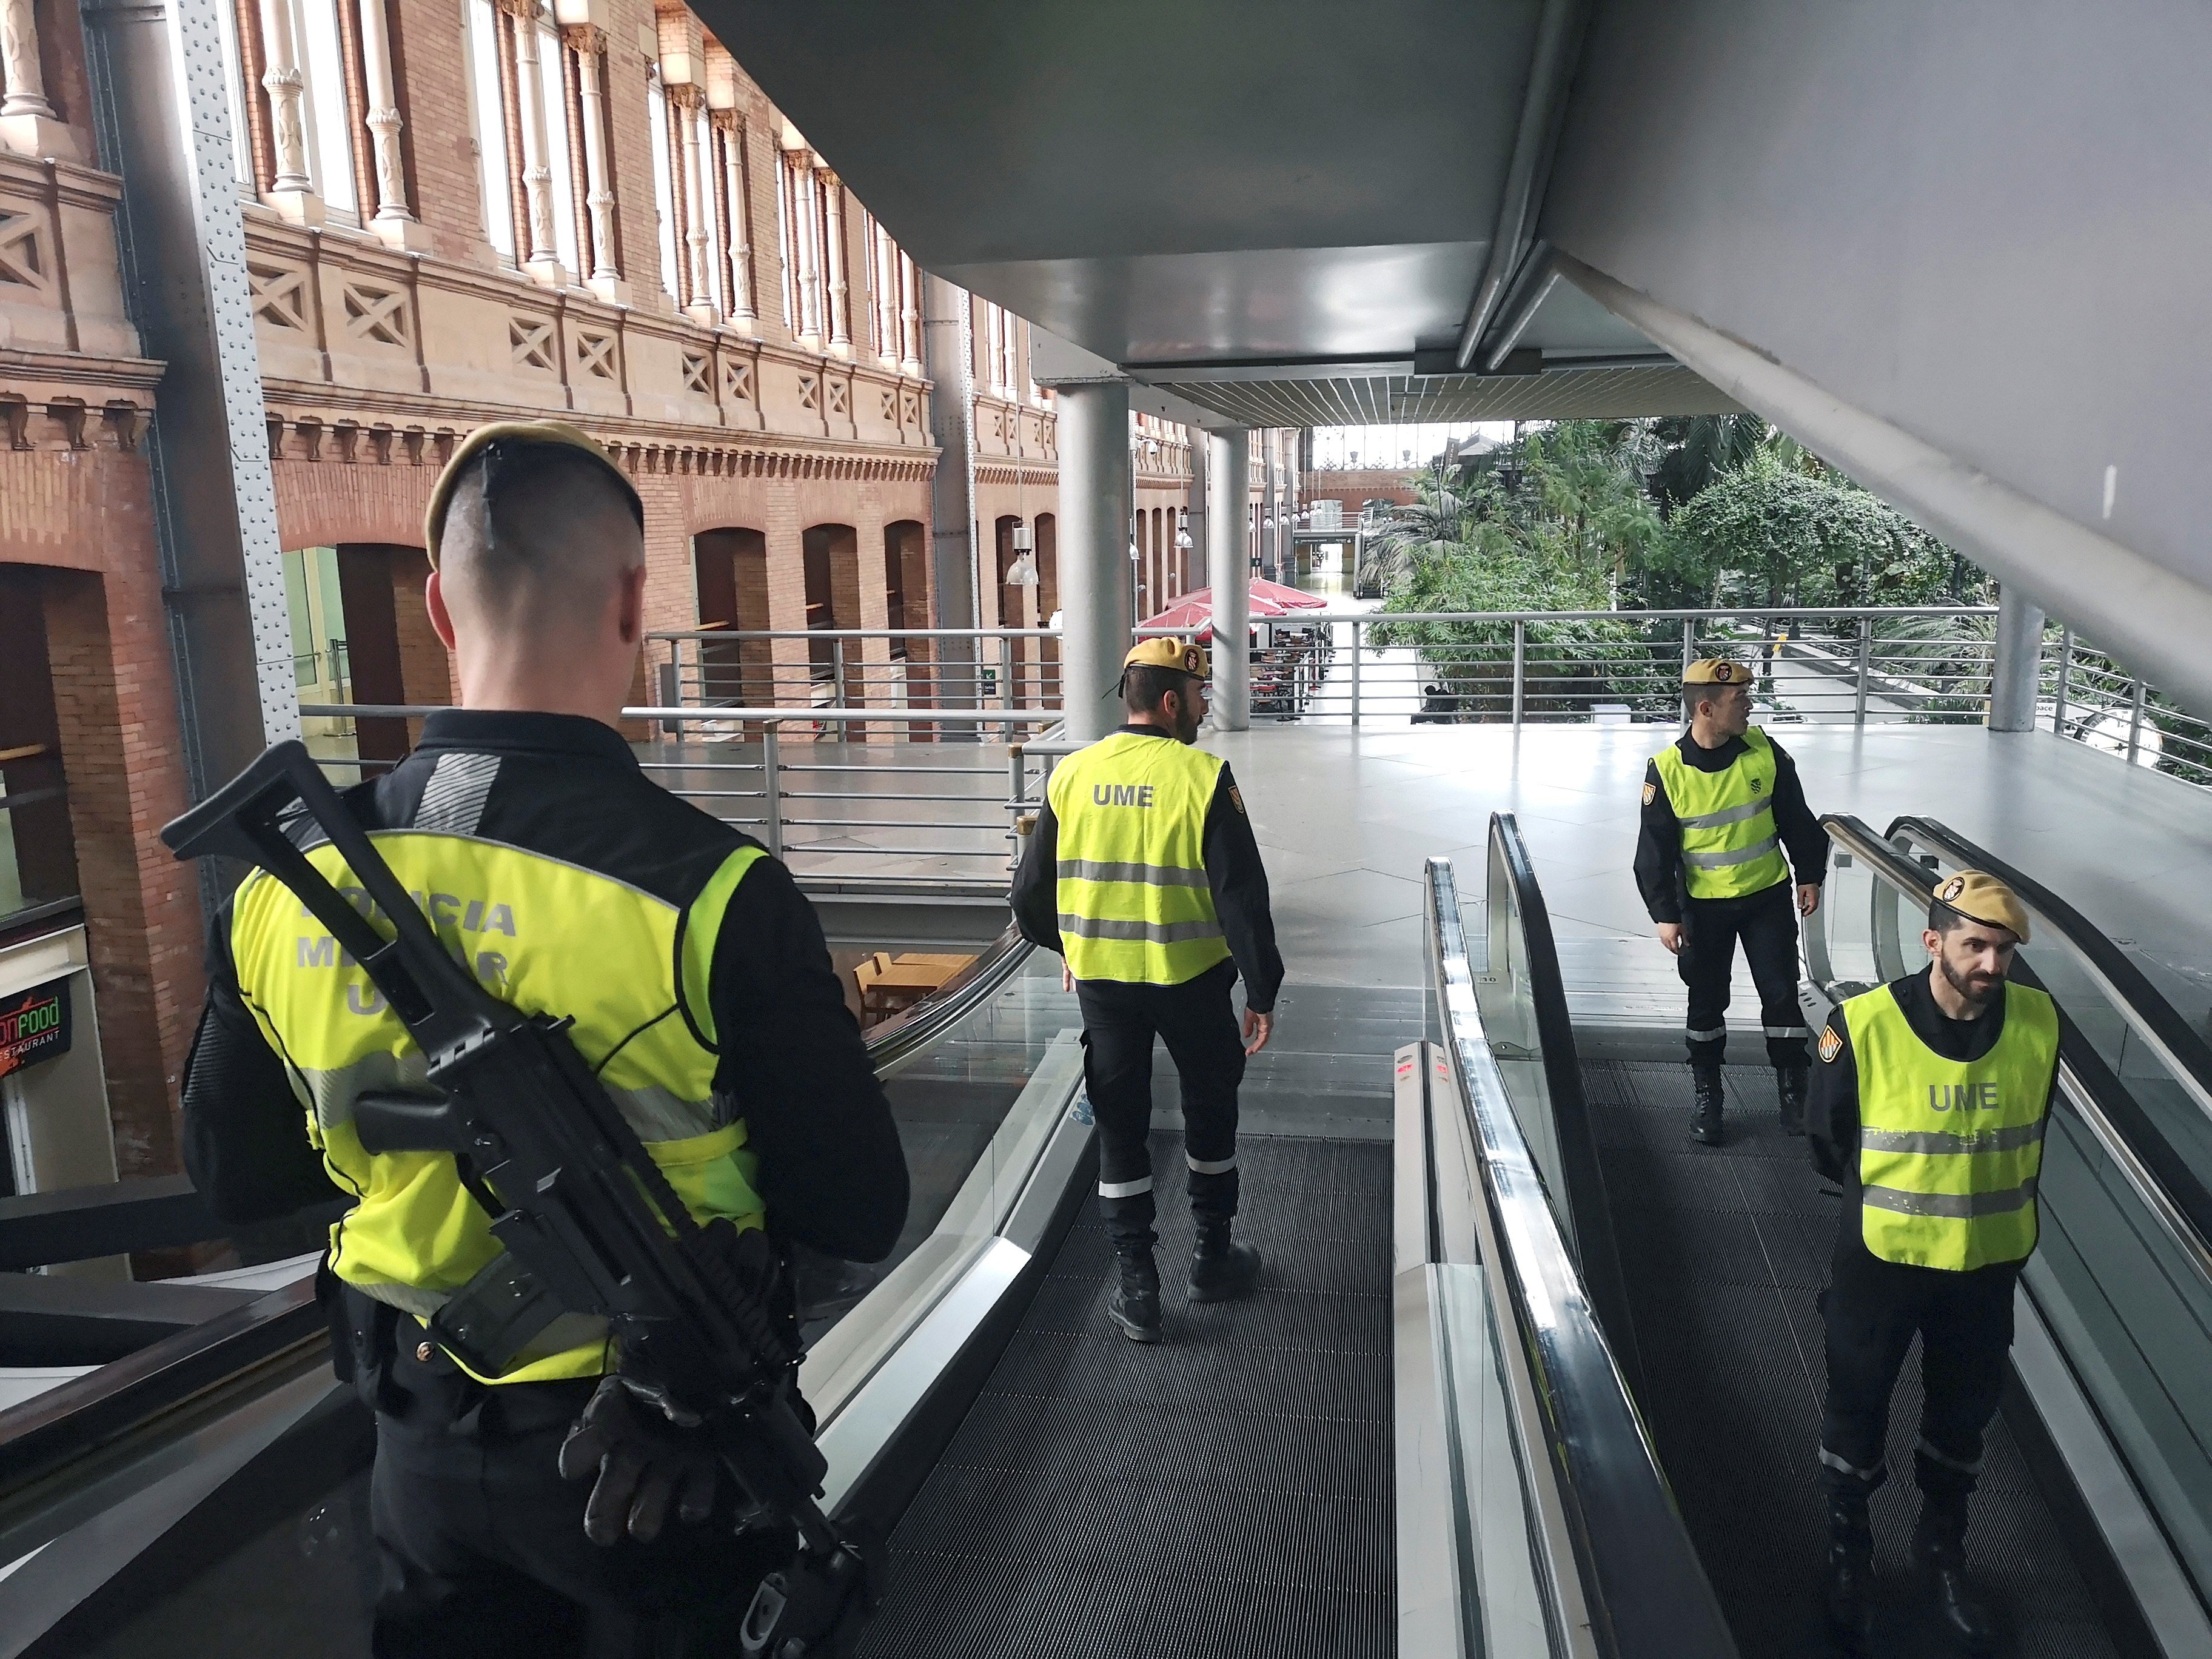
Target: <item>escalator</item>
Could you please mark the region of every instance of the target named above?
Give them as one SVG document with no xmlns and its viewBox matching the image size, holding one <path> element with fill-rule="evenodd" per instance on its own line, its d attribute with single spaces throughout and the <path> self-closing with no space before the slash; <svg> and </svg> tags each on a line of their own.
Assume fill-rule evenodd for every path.
<svg viewBox="0 0 2212 1659">
<path fill-rule="evenodd" d="M 2056 896 L 1930 819 L 1900 819 L 1885 837 L 1847 817 L 1825 820 L 1838 855 L 1826 903 L 1807 927 L 1808 1021 L 1818 1027 L 1838 1000 L 1921 967 L 1928 895 L 1947 872 L 1989 869 L 2015 887 L 2036 923 L 2015 972 L 2051 991 L 2062 1011 L 2062 1066 L 2040 1183 L 2042 1241 L 2021 1280 L 2011 1377 L 1989 1445 L 1968 1547 L 1977 1583 L 2007 1620 L 2007 1653 L 2081 1656 L 2212 1653 L 2206 1522 L 2212 1518 L 2212 1210 L 2203 1181 L 2212 1166 L 2212 1053 L 2116 947 Z M 1556 950 L 1533 870 L 1510 814 L 1492 823 L 1486 916 L 1491 956 L 1476 984 L 1485 1023 L 1601 1322 L 1613 1342 L 1698 1559 L 1744 1655 L 1835 1653 L 1819 1607 L 1826 1534 L 1814 1475 L 1826 1365 L 1816 1293 L 1826 1281 L 1841 1196 L 1809 1167 L 1805 1141 L 1781 1133 L 1770 1069 L 1728 1068 L 1728 1143 L 1709 1149 L 1687 1139 L 1692 1097 L 1686 1067 L 1674 1056 L 1577 1060 Z M 1885 1604 L 1874 1652 L 1905 1656 L 1947 1652 L 1914 1602 L 1905 1553 L 1917 1499 L 1910 1477 L 1920 1407 L 1917 1362 L 1909 1357 L 1893 1402 L 1887 1486 L 1873 1505 Z M 1608 1055 L 1632 1048 L 1582 999 L 1583 1038 Z"/>
</svg>

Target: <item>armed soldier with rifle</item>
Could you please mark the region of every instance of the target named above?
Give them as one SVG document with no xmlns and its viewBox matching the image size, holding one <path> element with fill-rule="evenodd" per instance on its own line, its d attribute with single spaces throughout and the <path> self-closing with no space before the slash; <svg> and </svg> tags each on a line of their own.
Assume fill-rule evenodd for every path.
<svg viewBox="0 0 2212 1659">
<path fill-rule="evenodd" d="M 380 1655 L 738 1652 L 792 1659 L 847 1649 L 867 1605 L 870 1552 L 816 1506 L 823 1467 L 795 1379 L 799 1343 L 785 1247 L 793 1240 L 853 1261 L 880 1260 L 903 1225 L 908 1188 L 900 1141 L 809 905 L 759 845 L 647 781 L 616 726 L 642 641 L 642 503 L 619 468 L 574 428 L 532 422 L 480 428 L 439 478 L 428 515 L 430 620 L 457 659 L 463 708 L 429 716 L 415 753 L 385 776 L 336 795 L 298 744 L 283 744 L 164 834 L 179 856 L 227 855 L 254 865 L 212 930 L 210 994 L 183 1088 L 188 1168 L 218 1212 L 240 1222 L 285 1213 L 338 1189 L 356 1201 L 333 1232 L 324 1274 L 340 1365 L 378 1415 L 371 1508 L 381 1575 L 373 1644 Z"/>
</svg>

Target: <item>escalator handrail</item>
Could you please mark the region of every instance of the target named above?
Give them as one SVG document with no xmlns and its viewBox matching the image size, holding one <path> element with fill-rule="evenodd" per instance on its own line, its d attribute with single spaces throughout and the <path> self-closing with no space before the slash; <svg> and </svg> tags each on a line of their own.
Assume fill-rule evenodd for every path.
<svg viewBox="0 0 2212 1659">
<path fill-rule="evenodd" d="M 1451 862 L 1433 857 L 1428 864 L 1431 963 L 1449 1054 L 1477 1156 L 1480 1198 L 1496 1246 L 1492 1265 L 1511 1328 L 1498 1335 L 1533 1390 L 1547 1444 L 1529 1452 L 1547 1457 L 1555 1475 L 1571 1551 L 1598 1650 L 1610 1659 L 1680 1659 L 1680 1656 L 1735 1656 L 1735 1641 L 1672 1498 L 1653 1444 L 1592 1307 L 1507 1096 L 1481 1023 Z"/>
<path fill-rule="evenodd" d="M 2106 933 L 2047 888 L 1936 819 L 1908 814 L 1893 819 L 1885 838 L 1893 842 L 1902 832 L 1951 857 L 1960 868 L 1981 870 L 1997 877 L 2056 929 L 2100 981 L 2106 995 L 2197 1097 L 2200 1108 L 2212 1116 L 2212 1048 Z"/>
<path fill-rule="evenodd" d="M 2061 1025 L 2061 1082 L 2071 1088 L 2077 1109 L 2199 1275 L 2212 1285 L 2212 1192 L 2147 1114 L 2062 1006 L 2058 1011 Z M 1820 819 L 1830 837 L 1899 888 L 1925 903 L 1941 878 L 1854 816 L 1827 813 Z M 2118 949 L 2069 907 L 2064 920 L 2044 912 L 2077 947 L 2082 943 L 2081 929 L 2116 954 Z M 2040 912 L 2046 893 L 2031 881 L 2018 890 Z M 2011 884 L 2015 874 L 1990 862 L 1962 866 L 1984 869 Z M 2130 968 L 2144 994 L 2163 1004 L 2155 989 Z M 2018 971 L 2024 982 L 2038 982 L 2025 963 Z M 1955 837 L 1959 848 L 1979 854 L 1971 843 Z"/>
<path fill-rule="evenodd" d="M 128 1435 L 161 1431 L 160 1425 L 193 1396 L 264 1364 L 276 1353 L 296 1345 L 326 1342 L 328 1325 L 314 1300 L 314 1279 L 306 1279 L 167 1337 L 0 1413 L 0 1511 L 21 1490 L 64 1463 Z M 1011 926 L 988 951 L 934 994 L 868 1034 L 866 1048 L 878 1073 L 925 1046 L 985 1002 L 1018 971 L 1034 948 Z"/>
<path fill-rule="evenodd" d="M 1563 1195 L 1574 1217 L 1581 1273 L 1613 1353 L 1633 1392 L 1641 1393 L 1644 1379 L 1626 1280 L 1583 1080 L 1548 909 L 1514 812 L 1492 814 L 1490 838 L 1494 854 L 1493 875 L 1501 871 L 1510 888 L 1511 908 L 1520 921 L 1529 991 L 1550 1105 L 1558 1135 L 1563 1178 L 1570 1190 Z"/>
</svg>

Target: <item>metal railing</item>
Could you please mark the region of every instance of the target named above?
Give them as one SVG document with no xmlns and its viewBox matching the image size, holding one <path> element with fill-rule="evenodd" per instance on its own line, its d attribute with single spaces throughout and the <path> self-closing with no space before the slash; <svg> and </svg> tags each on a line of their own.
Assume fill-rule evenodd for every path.
<svg viewBox="0 0 2212 1659">
<path fill-rule="evenodd" d="M 1019 846 L 1019 818 L 1038 811 L 1053 757 L 1030 757 L 1018 741 L 997 749 L 954 743 L 854 742 L 841 733 L 860 727 L 1028 730 L 1057 724 L 1055 710 L 732 707 L 633 707 L 623 717 L 661 735 L 633 744 L 641 768 L 672 793 L 754 836 L 805 879 L 857 886 L 949 885 L 975 890 L 1002 890 Z M 418 720 L 439 711 L 427 705 L 301 705 L 302 715 Z M 310 740 L 319 762 L 342 781 L 371 775 L 397 763 L 331 751 L 341 737 Z"/>
<path fill-rule="evenodd" d="M 2045 635 L 2040 677 L 2038 722 L 2061 735 L 2198 785 L 2212 785 L 2212 722 L 2177 708 L 2138 677 L 2131 676 L 2066 628 Z"/>
<path fill-rule="evenodd" d="M 656 696 L 663 704 L 692 708 L 740 705 L 1035 709 L 1060 707 L 1062 687 L 1059 632 L 1049 629 L 900 629 L 744 630 L 726 629 L 653 632 L 647 636 Z"/>
</svg>

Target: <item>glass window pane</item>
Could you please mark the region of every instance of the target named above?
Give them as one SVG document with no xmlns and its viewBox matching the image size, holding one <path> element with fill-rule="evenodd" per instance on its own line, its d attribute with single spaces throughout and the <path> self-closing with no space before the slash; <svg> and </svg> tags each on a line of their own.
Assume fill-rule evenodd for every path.
<svg viewBox="0 0 2212 1659">
<path fill-rule="evenodd" d="M 484 229 L 492 246 L 510 264 L 514 258 L 510 181 L 507 162 L 504 118 L 498 64 L 498 41 L 491 0 L 467 0 L 465 16 L 471 127 L 482 189 Z"/>
<path fill-rule="evenodd" d="M 296 9 L 301 36 L 301 61 L 305 72 L 304 106 L 312 179 L 327 209 L 346 216 L 354 213 L 356 206 L 350 147 L 350 130 L 341 50 L 332 0 L 301 0 Z"/>
</svg>

